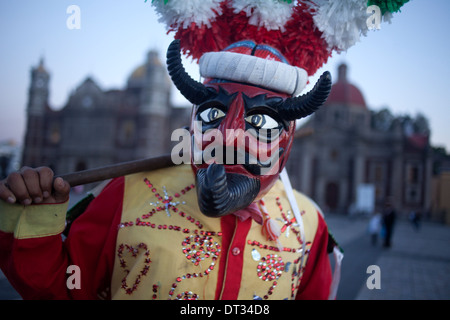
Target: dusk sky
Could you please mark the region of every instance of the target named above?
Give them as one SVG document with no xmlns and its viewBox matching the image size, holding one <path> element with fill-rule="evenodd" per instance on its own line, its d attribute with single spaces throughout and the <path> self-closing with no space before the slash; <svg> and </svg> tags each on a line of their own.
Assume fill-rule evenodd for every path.
<svg viewBox="0 0 450 320">
<path fill-rule="evenodd" d="M 21 144 L 24 135 L 25 113 L 31 68 L 38 65 L 40 58 L 44 59 L 46 68 L 50 73 L 50 105 L 56 109 L 64 107 L 70 94 L 90 75 L 103 90 L 124 88 L 131 72 L 145 61 L 147 52 L 152 49 L 158 50 L 162 61 L 168 46 L 173 39 L 173 34 L 167 35 L 163 24 L 159 23 L 151 1 L 137 0 L 43 0 L 39 1 L 24 0 L 20 1 L 0 1 L 0 27 L 1 39 L 0 62 L 0 141 L 12 139 Z M 448 32 L 450 0 L 411 0 L 402 7 L 401 13 L 395 13 L 391 24 L 382 23 L 380 31 L 369 31 L 368 35 L 345 53 L 336 54 L 309 80 L 313 84 L 324 70 L 329 70 L 336 81 L 337 67 L 342 62 L 348 63 L 348 79 L 361 90 L 370 109 L 379 110 L 387 106 L 395 116 L 407 114 L 414 117 L 420 112 L 428 118 L 431 129 L 431 142 L 433 146 L 444 146 L 450 152 L 450 116 L 449 87 L 450 65 L 448 59 L 450 46 Z M 66 11 L 69 6 L 75 4 L 81 9 L 81 29 L 69 30 L 66 25 L 69 15 Z M 186 69 L 195 79 L 199 79 L 197 65 L 185 58 Z M 173 89 L 173 101 L 179 105 L 186 104 L 181 96 Z"/>
</svg>

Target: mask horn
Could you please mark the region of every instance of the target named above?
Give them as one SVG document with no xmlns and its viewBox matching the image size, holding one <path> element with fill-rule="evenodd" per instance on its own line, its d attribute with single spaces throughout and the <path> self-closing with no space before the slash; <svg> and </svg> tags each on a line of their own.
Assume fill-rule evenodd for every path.
<svg viewBox="0 0 450 320">
<path fill-rule="evenodd" d="M 169 74 L 174 84 L 183 96 L 190 102 L 195 105 L 197 105 L 203 102 L 214 95 L 214 91 L 211 91 L 201 83 L 196 81 L 189 76 L 186 72 L 182 64 L 180 49 L 180 40 L 174 40 L 169 46 L 167 52 L 167 66 Z"/>
<path fill-rule="evenodd" d="M 286 120 L 292 121 L 303 118 L 310 115 L 316 111 L 326 100 L 331 90 L 331 73 L 327 71 L 322 74 L 317 82 L 311 91 L 301 96 L 287 99 L 279 106 L 278 111 L 281 117 Z"/>
</svg>

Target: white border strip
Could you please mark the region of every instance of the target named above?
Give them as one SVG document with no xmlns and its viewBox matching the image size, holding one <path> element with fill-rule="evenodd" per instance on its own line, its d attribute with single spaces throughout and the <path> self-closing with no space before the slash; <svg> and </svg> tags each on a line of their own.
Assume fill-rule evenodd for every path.
<svg viewBox="0 0 450 320">
<path fill-rule="evenodd" d="M 232 52 L 208 52 L 201 57 L 199 62 L 200 70 L 200 75 L 205 78 L 211 78 L 227 80 L 251 84 L 296 96 L 300 94 L 307 84 L 308 77 L 307 72 L 303 69 L 277 61 L 265 59 L 259 57 Z"/>
</svg>

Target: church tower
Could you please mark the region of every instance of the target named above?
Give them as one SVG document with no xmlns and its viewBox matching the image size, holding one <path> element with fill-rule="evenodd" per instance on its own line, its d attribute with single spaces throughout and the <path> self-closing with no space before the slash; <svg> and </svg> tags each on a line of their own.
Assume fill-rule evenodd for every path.
<svg viewBox="0 0 450 320">
<path fill-rule="evenodd" d="M 152 50 L 147 53 L 147 59 L 145 63 L 136 69 L 128 80 L 128 90 L 136 92 L 138 103 L 138 114 L 137 125 L 138 141 L 135 153 L 135 158 L 145 158 L 158 155 L 169 151 L 170 133 L 170 111 L 171 105 L 170 101 L 171 83 L 167 70 L 159 58 L 156 51 Z"/>
<path fill-rule="evenodd" d="M 42 155 L 44 143 L 45 123 L 44 123 L 46 107 L 48 107 L 49 87 L 50 74 L 45 70 L 43 58 L 41 58 L 39 65 L 31 69 L 31 81 L 28 94 L 28 102 L 26 112 L 27 116 L 26 133 L 24 143 L 24 148 L 23 152 L 22 165 L 27 166 L 39 166 L 44 165 Z"/>
</svg>

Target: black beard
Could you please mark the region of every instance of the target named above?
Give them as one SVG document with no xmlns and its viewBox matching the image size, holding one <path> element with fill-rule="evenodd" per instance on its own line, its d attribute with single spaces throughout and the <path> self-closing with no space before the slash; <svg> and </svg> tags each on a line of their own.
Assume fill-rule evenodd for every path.
<svg viewBox="0 0 450 320">
<path fill-rule="evenodd" d="M 231 173 L 226 173 L 224 165 L 213 163 L 205 169 L 198 169 L 196 177 L 196 181 L 198 201 L 199 207 L 202 213 L 209 217 L 220 217 L 235 212 L 248 206 L 252 203 L 258 194 L 260 189 L 260 181 L 257 179 L 253 179 L 241 174 Z"/>
</svg>

